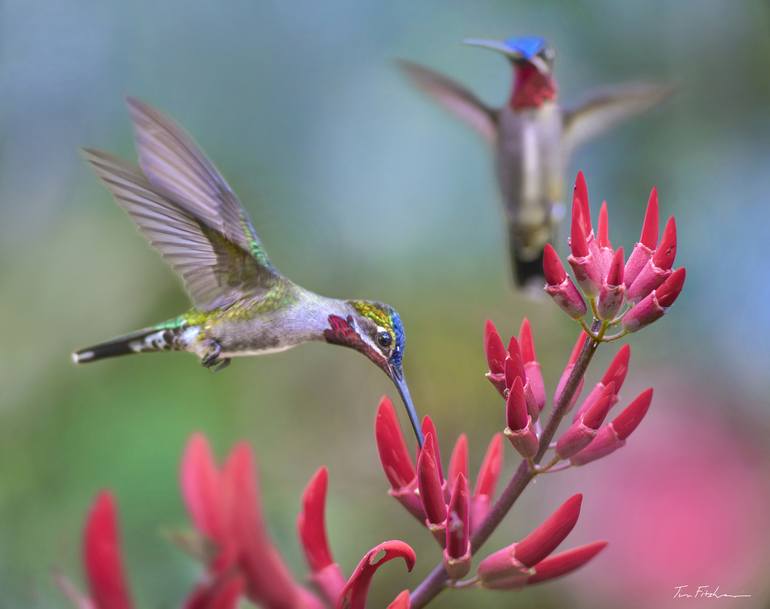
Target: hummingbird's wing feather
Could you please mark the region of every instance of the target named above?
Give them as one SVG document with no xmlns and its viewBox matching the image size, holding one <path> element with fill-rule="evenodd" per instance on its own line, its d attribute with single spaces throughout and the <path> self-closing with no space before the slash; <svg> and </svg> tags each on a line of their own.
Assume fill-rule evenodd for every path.
<svg viewBox="0 0 770 609">
<path fill-rule="evenodd" d="M 477 96 L 462 85 L 451 79 L 437 72 L 423 66 L 404 60 L 399 60 L 398 64 L 401 69 L 419 89 L 433 98 L 443 107 L 471 126 L 489 142 L 495 142 L 497 129 L 497 112 L 482 102 Z"/>
<path fill-rule="evenodd" d="M 258 295 L 268 289 L 273 276 L 253 258 L 252 254 L 227 238 L 178 204 L 151 184 L 138 168 L 105 152 L 94 150 L 84 150 L 86 159 L 111 192 L 119 205 L 130 215 L 144 235 L 182 278 L 195 306 L 204 311 L 230 304 L 246 295 Z"/>
<path fill-rule="evenodd" d="M 589 92 L 585 99 L 575 106 L 564 110 L 563 115 L 564 134 L 563 151 L 567 156 L 578 146 L 625 119 L 653 107 L 670 96 L 674 90 L 673 86 L 649 83 L 627 83 L 625 84 L 602 87 Z"/>
<path fill-rule="evenodd" d="M 171 194 L 176 202 L 233 243 L 250 252 L 258 263 L 275 272 L 247 213 L 233 191 L 213 164 L 189 135 L 169 117 L 142 101 L 128 97 L 127 102 L 134 125 L 140 167 L 151 184 L 165 192 Z"/>
</svg>

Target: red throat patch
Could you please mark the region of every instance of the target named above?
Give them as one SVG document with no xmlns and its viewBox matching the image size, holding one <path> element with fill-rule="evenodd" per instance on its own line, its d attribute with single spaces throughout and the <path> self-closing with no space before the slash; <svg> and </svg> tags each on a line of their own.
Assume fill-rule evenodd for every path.
<svg viewBox="0 0 770 609">
<path fill-rule="evenodd" d="M 515 82 L 509 103 L 512 109 L 519 110 L 530 108 L 537 108 L 547 101 L 555 99 L 557 95 L 557 87 L 553 78 L 549 75 L 543 75 L 532 63 L 523 63 L 514 65 L 515 75 Z"/>
</svg>

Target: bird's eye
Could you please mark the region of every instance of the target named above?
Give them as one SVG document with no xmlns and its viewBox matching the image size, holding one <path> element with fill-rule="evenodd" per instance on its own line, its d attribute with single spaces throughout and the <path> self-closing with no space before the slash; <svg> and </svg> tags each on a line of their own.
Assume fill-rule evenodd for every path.
<svg viewBox="0 0 770 609">
<path fill-rule="evenodd" d="M 377 334 L 376 339 L 378 345 L 382 348 L 387 348 L 391 346 L 392 342 L 392 337 L 390 333 L 386 331 L 382 331 Z"/>
<path fill-rule="evenodd" d="M 556 53 L 554 49 L 550 47 L 546 47 L 542 52 L 542 57 L 548 61 L 552 61 L 555 59 Z"/>
</svg>

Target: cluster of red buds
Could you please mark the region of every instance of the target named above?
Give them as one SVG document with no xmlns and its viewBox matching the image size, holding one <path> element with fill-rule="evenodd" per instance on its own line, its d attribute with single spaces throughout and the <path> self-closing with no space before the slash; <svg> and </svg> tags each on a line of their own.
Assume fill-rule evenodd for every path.
<svg viewBox="0 0 770 609">
<path fill-rule="evenodd" d="M 579 172 L 576 179 L 573 196 L 569 262 L 582 295 L 568 275 L 556 251 L 548 244 L 545 249 L 543 266 L 546 283 L 545 290 L 567 314 L 583 323 L 588 333 L 605 340 L 612 340 L 636 331 L 660 318 L 679 296 L 685 280 L 685 268 L 673 269 L 677 246 L 676 224 L 673 217 L 668 219 L 662 237 L 658 240 L 659 218 L 657 190 L 653 188 L 650 195 L 639 242 L 634 247 L 626 262 L 623 247 L 614 250 L 610 241 L 606 201 L 601 205 L 596 234 L 592 225 L 587 187 L 583 173 Z M 583 320 L 588 312 L 587 299 L 596 324 L 596 330 L 590 330 Z M 614 336 L 605 336 L 609 327 L 620 325 L 621 330 Z"/>
<path fill-rule="evenodd" d="M 182 609 L 235 609 L 240 599 L 245 598 L 265 609 L 364 609 L 372 576 L 383 564 L 400 557 L 411 571 L 415 561 L 414 551 L 405 543 L 400 541 L 386 541 L 368 551 L 347 580 L 332 557 L 327 540 L 324 518 L 327 472 L 323 467 L 311 479 L 304 494 L 302 509 L 298 519 L 299 537 L 310 568 L 314 592 L 297 583 L 270 539 L 263 519 L 259 487 L 250 449 L 246 444 L 236 445 L 221 469 L 217 467 L 205 438 L 197 433 L 189 441 L 182 461 L 181 474 L 182 494 L 196 532 L 179 538 L 178 543 L 205 565 L 205 576 L 181 604 Z M 66 578 L 59 578 L 60 586 L 78 609 L 130 609 L 134 607 L 122 564 L 115 503 L 111 493 L 104 491 L 95 499 L 86 521 L 83 542 L 83 560 L 89 593 L 83 596 Z M 409 597 L 402 593 L 390 604 L 390 609 L 406 609 Z"/>
<path fill-rule="evenodd" d="M 575 494 L 526 537 L 481 559 L 472 575 L 473 559 L 530 482 L 540 475 L 590 463 L 621 448 L 646 415 L 652 400 L 652 389 L 645 390 L 606 423 L 619 399 L 629 368 L 631 351 L 627 344 L 620 348 L 600 379 L 581 400 L 587 369 L 599 344 L 621 338 L 659 319 L 680 293 L 686 275 L 683 268 L 672 270 L 676 248 L 675 220 L 670 219 L 659 242 L 657 192 L 651 193 L 641 237 L 626 262 L 621 248 L 614 252 L 609 240 L 606 203 L 602 205 L 596 236 L 591 224 L 585 179 L 578 173 L 573 204 L 570 262 L 582 294 L 566 273 L 553 247 L 546 247 L 544 265 L 548 294 L 583 327 L 552 396 L 550 408 L 530 324 L 525 318 L 517 334 L 505 344 L 491 321 L 486 323 L 484 339 L 488 379 L 504 400 L 504 430 L 492 437 L 473 486 L 470 481 L 467 436 L 459 435 L 445 471 L 436 426 L 428 416 L 421 422 L 425 441 L 414 462 L 389 398 L 382 398 L 375 419 L 375 441 L 392 496 L 426 528 L 441 547 L 442 559 L 420 584 L 395 596 L 388 609 L 420 609 L 446 588 L 516 589 L 553 579 L 582 567 L 607 545 L 603 540 L 553 554 L 576 524 L 583 497 Z M 372 576 L 383 563 L 400 557 L 411 571 L 416 555 L 404 541 L 386 541 L 367 552 L 348 579 L 333 558 L 326 531 L 325 512 L 328 472 L 321 467 L 306 486 L 298 521 L 299 539 L 309 567 L 310 588 L 296 582 L 270 539 L 263 520 L 259 489 L 249 447 L 238 444 L 222 467 L 217 467 L 205 437 L 196 434 L 189 442 L 181 465 L 182 494 L 197 533 L 178 539 L 203 564 L 205 575 L 181 606 L 185 609 L 234 609 L 242 597 L 268 609 L 364 609 Z M 83 556 L 90 594 L 82 596 L 68 580 L 61 579 L 62 587 L 79 609 L 131 609 L 133 605 L 123 572 L 113 498 L 106 492 L 97 497 L 86 524 Z M 522 460 L 499 494 L 497 488 L 503 464 L 505 437 Z M 561 421 L 574 409 L 574 415 L 560 434 Z M 590 308 L 593 317 L 590 325 L 584 319 Z M 615 325 L 621 326 L 615 334 L 606 333 Z"/>
</svg>

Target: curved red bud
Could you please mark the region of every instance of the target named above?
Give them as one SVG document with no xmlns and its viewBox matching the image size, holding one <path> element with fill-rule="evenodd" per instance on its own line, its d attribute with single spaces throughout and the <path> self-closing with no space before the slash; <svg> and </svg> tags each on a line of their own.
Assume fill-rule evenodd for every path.
<svg viewBox="0 0 770 609">
<path fill-rule="evenodd" d="M 535 361 L 537 361 L 537 357 L 530 322 L 525 316 L 520 326 L 519 333 L 519 344 L 522 358 L 525 364 Z"/>
<path fill-rule="evenodd" d="M 608 214 L 606 201 L 603 201 L 599 213 L 597 229 L 597 241 L 599 246 L 603 248 L 611 248 L 612 246 L 609 237 Z"/>
<path fill-rule="evenodd" d="M 521 379 L 522 383 L 526 383 L 525 371 L 516 339 L 512 336 L 509 346 L 509 356 L 505 362 L 505 378 L 506 388 L 510 388 L 513 383 L 517 378 Z"/>
<path fill-rule="evenodd" d="M 440 525 L 446 521 L 446 505 L 442 486 L 443 480 L 440 475 L 439 469 L 435 458 L 434 437 L 432 432 L 426 432 L 424 444 L 418 458 L 417 471 L 419 493 L 425 512 L 428 523 L 435 525 Z"/>
<path fill-rule="evenodd" d="M 559 286 L 567 278 L 567 274 L 557 253 L 550 243 L 546 243 L 544 247 L 543 268 L 545 278 L 548 285 L 553 286 Z"/>
<path fill-rule="evenodd" d="M 416 478 L 415 470 L 392 403 L 388 397 L 383 397 L 380 402 L 375 421 L 375 438 L 382 466 L 392 488 L 398 490 L 407 486 Z"/>
<path fill-rule="evenodd" d="M 598 541 L 563 552 L 545 559 L 535 566 L 535 574 L 530 576 L 527 580 L 527 584 L 534 584 L 565 575 L 583 566 L 607 546 L 607 542 L 602 541 Z"/>
<path fill-rule="evenodd" d="M 667 270 L 671 269 L 675 260 L 677 244 L 676 225 L 674 217 L 670 217 L 667 222 L 661 240 L 652 257 L 652 261 L 659 269 Z"/>
<path fill-rule="evenodd" d="M 451 496 L 446 531 L 446 553 L 448 558 L 455 561 L 466 558 L 470 559 L 470 501 L 467 482 L 465 476 L 461 475 L 456 478 Z M 466 572 L 461 574 L 453 573 L 453 578 L 465 576 Z M 468 559 L 468 568 L 471 563 Z"/>
<path fill-rule="evenodd" d="M 448 479 L 452 484 L 459 475 L 463 475 L 467 480 L 469 474 L 468 471 L 468 441 L 465 433 L 461 433 L 456 442 L 450 458 L 448 473 Z"/>
<path fill-rule="evenodd" d="M 433 438 L 432 448 L 433 447 L 434 458 L 438 471 L 442 485 L 444 481 L 444 475 L 437 431 L 435 425 L 430 416 L 427 415 L 423 417 L 422 426 L 423 435 L 432 434 Z"/>
<path fill-rule="evenodd" d="M 590 206 L 587 185 L 584 174 L 581 169 L 577 174 L 573 191 L 573 215 L 576 202 L 580 212 L 583 232 L 586 237 L 593 232 L 591 223 Z"/>
<path fill-rule="evenodd" d="M 415 554 L 411 547 L 402 541 L 393 540 L 384 542 L 373 548 L 364 555 L 343 589 L 337 604 L 337 609 L 365 609 L 367 596 L 371 581 L 375 573 L 383 564 L 396 558 L 402 558 L 406 564 L 408 572 L 412 570 L 416 559 Z"/>
<path fill-rule="evenodd" d="M 306 487 L 302 497 L 302 509 L 297 520 L 297 527 L 300 540 L 306 559 L 312 571 L 319 571 L 326 567 L 334 562 L 329 548 L 325 523 L 325 506 L 328 478 L 328 470 L 322 466 L 313 476 Z"/>
<path fill-rule="evenodd" d="M 583 258 L 589 255 L 589 251 L 587 241 L 587 233 L 585 232 L 583 219 L 581 218 L 582 212 L 578 201 L 573 202 L 571 230 L 570 237 L 570 247 L 572 255 L 576 258 Z"/>
<path fill-rule="evenodd" d="M 659 213 L 657 188 L 653 187 L 649 196 L 641 233 L 639 241 L 652 251 L 656 248 L 658 237 Z"/>
<path fill-rule="evenodd" d="M 654 389 L 650 388 L 643 392 L 613 420 L 611 424 L 619 440 L 625 440 L 639 425 L 646 414 L 651 404 Z"/>
<path fill-rule="evenodd" d="M 657 288 L 655 292 L 658 303 L 661 307 L 667 308 L 671 306 L 680 294 L 686 278 L 686 269 L 683 267 L 676 270 Z"/>
<path fill-rule="evenodd" d="M 613 359 L 602 377 L 601 382 L 605 386 L 611 383 L 614 383 L 616 394 L 621 389 L 627 374 L 629 367 L 631 351 L 629 344 L 624 344 Z"/>
<path fill-rule="evenodd" d="M 515 559 L 526 567 L 532 567 L 551 554 L 573 529 L 578 519 L 582 502 L 582 494 L 576 494 L 559 507 L 554 513 L 529 535 L 513 546 L 513 554 Z"/>
<path fill-rule="evenodd" d="M 606 417 L 615 394 L 615 385 L 611 381 L 604 389 L 601 395 L 586 411 L 582 419 L 583 424 L 589 428 L 594 430 L 598 429 Z"/>
<path fill-rule="evenodd" d="M 484 347 L 488 365 L 489 371 L 493 373 L 502 373 L 504 363 L 507 353 L 503 342 L 495 326 L 492 321 L 487 320 L 485 324 L 484 341 Z"/>
<path fill-rule="evenodd" d="M 620 286 L 624 284 L 624 270 L 625 266 L 624 259 L 624 252 L 623 247 L 619 247 L 614 254 L 609 268 L 606 280 L 607 285 L 612 286 Z"/>
<path fill-rule="evenodd" d="M 208 441 L 202 433 L 195 433 L 189 439 L 183 455 L 180 471 L 180 482 L 183 498 L 191 519 L 197 530 L 217 544 L 223 544 L 227 535 L 224 508 L 222 500 L 222 484 L 221 475 L 217 469 Z"/>
<path fill-rule="evenodd" d="M 132 603 L 125 578 L 120 551 L 120 543 L 114 499 L 111 493 L 103 491 L 97 497 L 91 507 L 85 526 L 83 546 L 83 558 L 91 599 L 96 609 L 132 609 Z"/>
<path fill-rule="evenodd" d="M 527 426 L 530 419 L 528 412 L 524 389 L 521 378 L 517 377 L 511 386 L 506 402 L 506 420 L 508 428 L 512 430 L 520 430 Z"/>
</svg>

